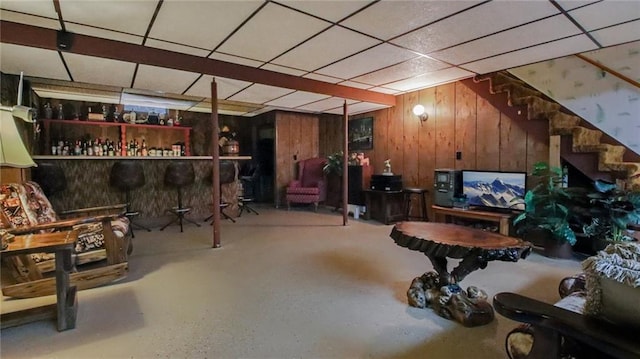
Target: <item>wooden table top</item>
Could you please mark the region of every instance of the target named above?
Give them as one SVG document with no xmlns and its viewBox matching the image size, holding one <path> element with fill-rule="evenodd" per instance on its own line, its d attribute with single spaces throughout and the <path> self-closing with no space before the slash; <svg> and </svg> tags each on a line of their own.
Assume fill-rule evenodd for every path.
<svg viewBox="0 0 640 359">
<path fill-rule="evenodd" d="M 398 245 L 414 250 L 443 257 L 463 258 L 472 251 L 489 252 L 508 252 L 522 258 L 526 257 L 531 249 L 531 244 L 520 239 L 478 229 L 452 224 L 425 222 L 400 222 L 394 226 L 391 236 Z M 499 256 L 493 259 L 508 260 L 514 259 L 503 259 Z"/>
<path fill-rule="evenodd" d="M 6 249 L 0 251 L 0 254 L 9 255 L 24 254 L 38 252 L 52 252 L 60 249 L 73 248 L 77 239 L 78 231 L 72 230 L 49 233 L 20 235 L 13 237 Z"/>
</svg>

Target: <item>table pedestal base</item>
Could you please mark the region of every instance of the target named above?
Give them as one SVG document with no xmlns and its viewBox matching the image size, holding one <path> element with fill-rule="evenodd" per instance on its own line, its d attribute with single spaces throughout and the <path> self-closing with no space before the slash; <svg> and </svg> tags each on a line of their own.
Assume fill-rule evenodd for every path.
<svg viewBox="0 0 640 359">
<path fill-rule="evenodd" d="M 410 305 L 419 308 L 431 307 L 437 314 L 445 318 L 457 321 L 467 327 L 472 327 L 484 325 L 490 323 L 494 317 L 494 312 L 492 307 L 487 301 L 487 294 L 482 290 L 474 286 L 469 286 L 465 292 L 458 284 L 441 283 L 440 275 L 436 272 L 428 272 L 419 277 L 414 278 L 407 293 L 408 300 Z"/>
</svg>

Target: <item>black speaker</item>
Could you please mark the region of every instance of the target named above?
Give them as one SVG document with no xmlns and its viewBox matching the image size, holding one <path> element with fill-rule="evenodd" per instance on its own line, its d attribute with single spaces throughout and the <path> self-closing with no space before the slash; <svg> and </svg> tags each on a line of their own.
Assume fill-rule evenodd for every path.
<svg viewBox="0 0 640 359">
<path fill-rule="evenodd" d="M 70 51 L 72 47 L 75 33 L 67 32 L 67 31 L 66 31 L 61 30 L 57 31 L 57 47 L 59 51 Z"/>
</svg>

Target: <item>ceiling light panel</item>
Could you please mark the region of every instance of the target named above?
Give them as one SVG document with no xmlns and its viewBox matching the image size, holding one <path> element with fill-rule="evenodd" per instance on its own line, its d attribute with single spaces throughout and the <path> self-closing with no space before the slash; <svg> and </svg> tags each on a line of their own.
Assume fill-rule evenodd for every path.
<svg viewBox="0 0 640 359">
<path fill-rule="evenodd" d="M 266 103 L 266 105 L 280 107 L 293 108 L 297 107 L 330 97 L 331 96 L 325 95 L 312 93 L 301 91 L 297 91 L 292 93 L 276 99 L 272 101 Z"/>
<path fill-rule="evenodd" d="M 477 73 L 487 73 L 524 65 L 591 50 L 597 47 L 587 36 L 583 35 L 576 36 L 533 47 L 494 57 L 487 59 L 465 64 L 464 67 Z"/>
<path fill-rule="evenodd" d="M 352 80 L 379 86 L 383 84 L 405 79 L 429 72 L 439 70 L 450 66 L 440 61 L 424 57 L 419 57 L 384 69 L 355 78 Z"/>
<path fill-rule="evenodd" d="M 200 57 L 205 57 L 211 52 L 208 50 L 206 50 L 183 45 L 179 44 L 162 41 L 151 39 L 146 39 L 145 46 L 166 50 L 176 52 L 192 55 Z"/>
<path fill-rule="evenodd" d="M 154 38 L 201 48 L 212 50 L 222 42 L 226 36 L 234 30 L 254 12 L 261 5 L 262 1 L 179 1 L 171 0 L 163 2 L 150 33 L 150 37 Z"/>
<path fill-rule="evenodd" d="M 517 25 L 555 14 L 559 12 L 549 1 L 498 1 L 484 4 L 405 35 L 393 40 L 392 43 L 400 45 L 421 53 L 426 54 L 439 50 L 512 27 Z M 499 21 L 494 21 L 490 19 L 499 19 Z"/>
<path fill-rule="evenodd" d="M 268 61 L 329 26 L 330 23 L 311 17 L 270 2 L 238 31 L 234 34 L 220 47 L 219 51 L 258 60 Z"/>
<path fill-rule="evenodd" d="M 79 88 L 61 87 L 41 85 L 34 85 L 32 88 L 35 93 L 41 98 L 54 99 L 58 99 L 72 101 L 95 102 L 101 103 L 120 104 L 120 92 L 113 92 L 85 89 Z"/>
<path fill-rule="evenodd" d="M 603 46 L 611 46 L 626 42 L 640 40 L 640 20 L 635 20 L 637 21 L 630 22 L 596 31 L 589 33 Z"/>
<path fill-rule="evenodd" d="M 409 51 L 389 44 L 384 43 L 378 46 L 321 69 L 315 72 L 326 75 L 339 78 L 348 79 L 362 75 L 379 69 L 383 67 L 390 66 L 417 57 L 415 53 Z"/>
<path fill-rule="evenodd" d="M 279 2 L 285 5 L 292 7 L 310 14 L 313 14 L 319 17 L 332 22 L 336 22 L 344 18 L 369 4 L 370 0 L 338 1 L 333 1 L 328 4 L 327 1 L 305 1 L 295 0 L 291 1 L 288 0 Z"/>
<path fill-rule="evenodd" d="M 199 75 L 195 73 L 141 64 L 138 69 L 134 84 L 135 88 L 167 93 L 180 94 L 185 90 L 194 82 Z"/>
<path fill-rule="evenodd" d="M 325 99 L 319 101 L 302 106 L 298 107 L 298 109 L 313 112 L 324 112 L 328 110 L 337 108 L 341 108 L 346 100 L 342 98 L 333 97 Z M 356 101 L 347 99 L 347 105 L 352 104 L 358 102 Z"/>
<path fill-rule="evenodd" d="M 6 10 L 0 10 L 0 18 L 4 21 L 9 21 L 13 22 L 29 24 L 35 26 L 47 28 L 52 29 L 59 29 L 60 26 L 58 20 L 53 18 L 46 18 L 38 16 L 31 15 L 14 12 Z M 0 3 L 0 6 L 4 7 L 5 3 L 4 1 Z M 32 3 L 27 1 L 23 1 L 20 3 Z M 52 2 L 48 2 L 48 4 L 52 4 Z"/>
<path fill-rule="evenodd" d="M 268 102 L 292 92 L 292 90 L 267 85 L 257 84 L 253 84 L 253 85 L 245 89 L 239 93 L 234 95 L 229 98 L 229 100 L 246 102 L 258 104 L 262 104 Z"/>
<path fill-rule="evenodd" d="M 583 7 L 569 12 L 569 15 L 577 21 L 588 31 L 589 31 L 640 18 L 640 1 L 604 1 Z M 640 32 L 636 27 L 636 35 Z"/>
<path fill-rule="evenodd" d="M 430 54 L 430 56 L 456 65 L 511 51 L 514 49 L 522 48 L 573 35 L 580 33 L 580 30 L 574 25 L 563 15 L 557 15 L 552 17 L 510 30 L 506 31 L 445 50 Z"/>
<path fill-rule="evenodd" d="M 277 58 L 273 62 L 281 65 L 290 66 L 310 71 L 312 71 L 365 49 L 380 43 L 381 42 L 372 38 L 338 26 L 335 26 L 324 32 Z"/>
<path fill-rule="evenodd" d="M 73 78 L 77 82 L 91 83 L 111 86 L 124 87 L 129 87 L 132 79 L 135 68 L 135 64 L 127 62 L 74 54 L 64 52 L 63 56 L 67 64 Z M 100 72 L 95 70 L 100 68 Z"/>
<path fill-rule="evenodd" d="M 69 22 L 118 31 L 131 34 L 143 36 L 145 33 L 155 11 L 157 1 L 120 0 L 116 3 L 108 1 L 61 0 L 60 5 L 63 19 L 69 31 L 72 25 L 67 22 Z"/>
<path fill-rule="evenodd" d="M 215 78 L 217 89 L 217 95 L 218 99 L 225 99 L 247 87 L 253 83 L 238 80 L 218 77 Z M 194 96 L 199 96 L 209 98 L 211 97 L 211 83 L 214 76 L 204 75 L 184 94 Z"/>
<path fill-rule="evenodd" d="M 442 70 L 436 71 L 400 81 L 392 83 L 386 84 L 385 87 L 405 92 L 429 87 L 444 83 L 452 82 L 456 80 L 467 78 L 476 74 L 456 67 L 452 67 Z"/>
<path fill-rule="evenodd" d="M 340 23 L 345 26 L 364 33 L 370 34 L 382 40 L 386 40 L 415 29 L 441 18 L 470 7 L 481 1 L 380 1 L 360 12 Z M 383 24 L 393 24 L 393 26 L 384 26 Z"/>
<path fill-rule="evenodd" d="M 14 74 L 19 74 L 23 71 L 25 76 L 38 77 L 66 80 L 70 80 L 62 62 L 59 57 L 57 51 L 34 48 L 4 43 L 0 43 L 0 70 L 5 73 Z"/>
</svg>

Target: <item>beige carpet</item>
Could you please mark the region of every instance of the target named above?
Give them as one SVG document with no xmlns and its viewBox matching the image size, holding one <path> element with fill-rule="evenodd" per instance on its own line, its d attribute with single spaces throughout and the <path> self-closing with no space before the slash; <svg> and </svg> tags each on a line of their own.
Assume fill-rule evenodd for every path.
<svg viewBox="0 0 640 359">
<path fill-rule="evenodd" d="M 290 211 L 260 207 L 260 215 L 245 214 L 235 224 L 225 221 L 222 227 L 222 248 L 211 249 L 212 226 L 195 227 L 187 224 L 182 235 L 176 225 L 163 231 L 136 232 L 134 253 L 130 258 L 130 274 L 124 282 L 80 292 L 77 329 L 57 333 L 54 322 L 42 321 L 2 330 L 0 355 L 4 358 L 408 358 L 504 358 L 504 336 L 516 324 L 498 315 L 492 324 L 470 329 L 442 318 L 430 311 L 408 307 L 405 294 L 411 280 L 432 267 L 424 255 L 397 246 L 389 236 L 392 226 L 385 226 L 373 221 L 351 220 L 347 227 L 341 226 L 342 217 L 335 213 L 300 208 Z M 486 290 L 490 297 L 501 291 L 514 291 L 548 302 L 557 300 L 557 285 L 561 278 L 579 271 L 579 261 L 553 260 L 535 254 L 516 263 L 490 262 L 487 269 L 473 272 L 462 283 L 463 287 L 473 284 Z M 2 299 L 2 313 L 55 300 L 51 297 L 25 300 Z"/>
</svg>

